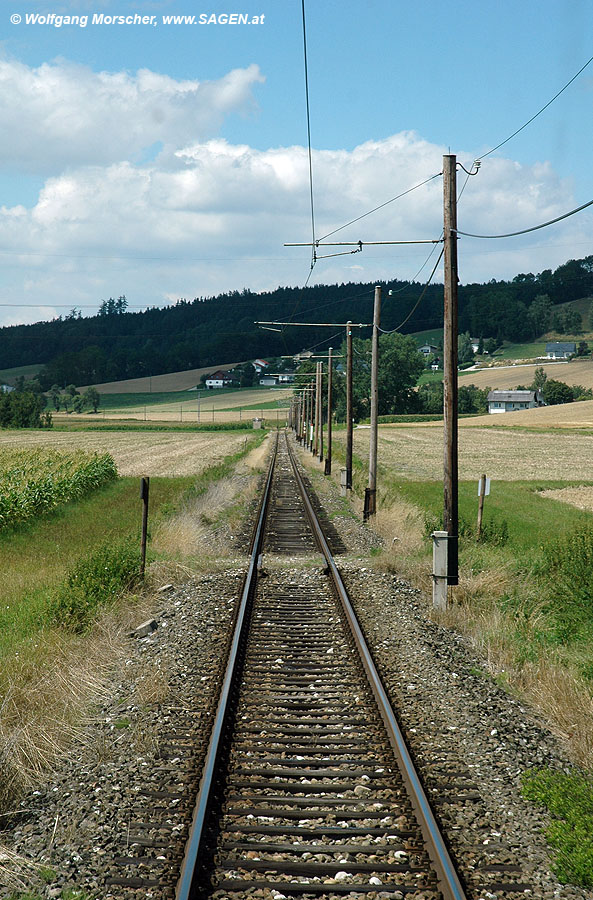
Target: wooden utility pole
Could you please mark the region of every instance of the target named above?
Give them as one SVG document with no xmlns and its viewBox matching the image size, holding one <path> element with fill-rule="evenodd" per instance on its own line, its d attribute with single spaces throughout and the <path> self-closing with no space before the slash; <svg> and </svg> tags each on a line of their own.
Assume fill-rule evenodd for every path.
<svg viewBox="0 0 593 900">
<path fill-rule="evenodd" d="M 318 412 L 319 430 L 318 453 L 318 458 L 320 462 L 323 461 L 323 382 L 323 362 L 318 362 Z"/>
<path fill-rule="evenodd" d="M 365 494 L 363 518 L 366 520 L 376 513 L 377 454 L 378 436 L 378 349 L 381 307 L 381 287 L 376 285 L 374 297 L 374 308 L 372 342 L 370 411 L 370 439 L 369 462 L 369 479 Z"/>
<path fill-rule="evenodd" d="M 325 466 L 324 475 L 331 475 L 332 442 L 332 379 L 333 375 L 332 356 L 332 348 L 330 347 L 328 351 L 328 381 L 327 404 L 327 449 L 325 461 Z"/>
<path fill-rule="evenodd" d="M 346 423 L 347 427 L 346 438 L 346 490 L 352 490 L 352 464 L 353 442 L 352 398 L 352 324 L 349 320 L 346 325 L 347 368 L 346 377 Z"/>
<path fill-rule="evenodd" d="M 319 445 L 319 363 L 315 363 L 315 392 L 313 395 L 313 443 L 311 449 L 312 456 L 317 456 L 317 448 Z"/>
<path fill-rule="evenodd" d="M 480 540 L 481 536 L 484 504 L 484 500 L 486 493 L 486 483 L 487 476 L 484 474 L 480 477 L 478 491 L 478 506 L 477 529 L 477 540 Z"/>
<path fill-rule="evenodd" d="M 302 400 L 302 396 L 300 392 L 296 392 L 296 405 L 295 428 L 295 433 L 297 442 L 300 443 L 301 435 L 301 418 Z"/>
<path fill-rule="evenodd" d="M 456 155 L 444 155 L 443 160 L 444 215 L 444 423 L 444 529 L 448 535 L 448 554 L 447 585 L 458 585 L 458 289 L 457 232 Z"/>
<path fill-rule="evenodd" d="M 141 477 L 140 497 L 143 503 L 142 522 L 141 547 L 141 560 L 140 573 L 142 578 L 144 578 L 145 570 L 147 545 L 148 527 L 149 488 L 150 481 L 149 477 Z"/>
</svg>

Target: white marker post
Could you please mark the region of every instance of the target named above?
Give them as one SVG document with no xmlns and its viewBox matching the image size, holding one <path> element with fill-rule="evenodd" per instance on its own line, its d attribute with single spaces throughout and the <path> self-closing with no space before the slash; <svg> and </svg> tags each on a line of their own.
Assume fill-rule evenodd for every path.
<svg viewBox="0 0 593 900">
<path fill-rule="evenodd" d="M 478 484 L 478 507 L 477 530 L 477 539 L 479 540 L 481 536 L 484 501 L 485 496 L 490 495 L 490 478 L 483 474 L 480 478 Z"/>
</svg>

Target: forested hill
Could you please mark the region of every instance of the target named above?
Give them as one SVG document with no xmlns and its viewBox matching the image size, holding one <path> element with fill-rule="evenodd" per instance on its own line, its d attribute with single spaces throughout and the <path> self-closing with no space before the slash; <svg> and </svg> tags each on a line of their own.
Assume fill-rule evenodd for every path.
<svg viewBox="0 0 593 900">
<path fill-rule="evenodd" d="M 77 311 L 49 322 L 0 328 L 0 359 L 4 368 L 43 363 L 46 367 L 41 378 L 44 389 L 56 384 L 88 384 L 221 364 L 227 361 L 293 353 L 335 335 L 329 328 L 284 328 L 281 333 L 256 327 L 255 320 L 292 320 L 296 322 L 372 322 L 374 284 L 347 284 L 280 289 L 260 294 L 245 290 L 189 301 L 181 300 L 172 307 L 135 312 L 128 311 L 125 297 L 103 302 L 98 316 L 82 318 Z M 542 332 L 542 297 L 546 297 L 554 304 L 593 295 L 593 255 L 581 260 L 571 260 L 554 271 L 546 270 L 537 275 L 521 273 L 511 280 L 459 286 L 459 331 L 479 336 L 519 341 L 531 339 Z M 421 284 L 394 281 L 384 285 L 382 328 L 395 329 L 411 314 L 402 330 L 406 333 L 440 327 L 442 323 L 442 285 L 430 285 L 418 307 L 414 308 L 423 290 Z M 341 333 L 334 338 L 334 347 L 341 343 Z"/>
</svg>

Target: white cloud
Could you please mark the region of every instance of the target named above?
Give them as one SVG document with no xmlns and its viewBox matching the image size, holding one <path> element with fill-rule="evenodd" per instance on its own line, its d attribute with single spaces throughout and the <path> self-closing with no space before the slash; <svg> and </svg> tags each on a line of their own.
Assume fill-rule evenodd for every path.
<svg viewBox="0 0 593 900">
<path fill-rule="evenodd" d="M 217 133 L 225 116 L 232 113 L 246 114 L 254 108 L 253 87 L 264 80 L 257 65 L 232 70 L 216 81 L 182 81 L 145 69 L 133 74 L 126 72 L 94 72 L 88 67 L 60 59 L 34 68 L 15 60 L 0 60 L 0 130 L 11 137 L 0 144 L 0 165 L 22 171 L 46 174 L 85 164 L 106 164 L 127 159 L 140 159 L 143 151 L 158 142 L 175 147 L 197 140 L 203 140 Z"/>
<path fill-rule="evenodd" d="M 128 160 L 78 167 L 48 179 L 34 208 L 0 208 L 0 246 L 15 253 L 0 280 L 3 296 L 50 307 L 54 304 L 83 305 L 125 293 L 132 305 L 166 303 L 177 297 L 191 297 L 246 287 L 261 291 L 282 284 L 302 284 L 308 273 L 309 248 L 283 249 L 282 242 L 310 240 L 310 220 L 307 152 L 302 146 L 261 150 L 217 140 L 183 142 L 179 139 L 150 164 L 134 165 Z M 313 154 L 317 235 L 321 236 L 440 171 L 444 148 L 427 142 L 411 131 L 380 141 L 369 141 L 350 151 L 318 151 Z M 459 228 L 463 231 L 491 234 L 528 228 L 576 207 L 570 184 L 560 179 L 546 162 L 526 167 L 506 158 L 486 159 L 479 174 L 469 180 L 459 205 Z M 539 271 L 588 253 L 586 213 L 532 236 L 508 241 L 475 241 L 464 237 L 460 243 L 460 274 L 463 282 L 512 276 L 521 271 Z M 439 237 L 442 226 L 442 178 L 437 179 L 335 235 L 333 240 L 415 240 Z M 423 245 L 412 247 L 369 247 L 359 254 L 318 261 L 311 282 L 412 278 L 430 250 Z M 326 248 L 320 254 L 349 248 Z M 459 157 L 469 167 L 472 158 Z M 429 274 L 432 262 L 418 279 Z"/>
</svg>

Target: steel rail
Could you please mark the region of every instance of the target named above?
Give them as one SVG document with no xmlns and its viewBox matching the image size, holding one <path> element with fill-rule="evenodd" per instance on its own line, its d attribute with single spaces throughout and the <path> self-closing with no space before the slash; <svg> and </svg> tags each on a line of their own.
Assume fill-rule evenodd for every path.
<svg viewBox="0 0 593 900">
<path fill-rule="evenodd" d="M 404 737 L 384 688 L 340 575 L 310 500 L 286 435 L 287 446 L 297 482 L 316 540 L 324 557 L 348 622 L 371 688 L 385 726 L 412 803 L 426 846 L 427 851 L 437 875 L 438 885 L 443 895 L 443 900 L 468 900 L 413 762 Z"/>
<path fill-rule="evenodd" d="M 278 438 L 276 443 L 269 469 L 262 499 L 259 509 L 257 526 L 251 546 L 249 567 L 244 582 L 233 635 L 216 713 L 212 729 L 195 807 L 175 896 L 176 900 L 194 900 L 198 895 L 194 877 L 202 850 L 206 819 L 211 803 L 217 768 L 217 759 L 221 745 L 221 739 L 228 720 L 231 692 L 237 671 L 240 645 L 248 625 L 248 610 L 256 582 L 258 561 L 263 541 L 264 528 L 276 458 Z"/>
</svg>

